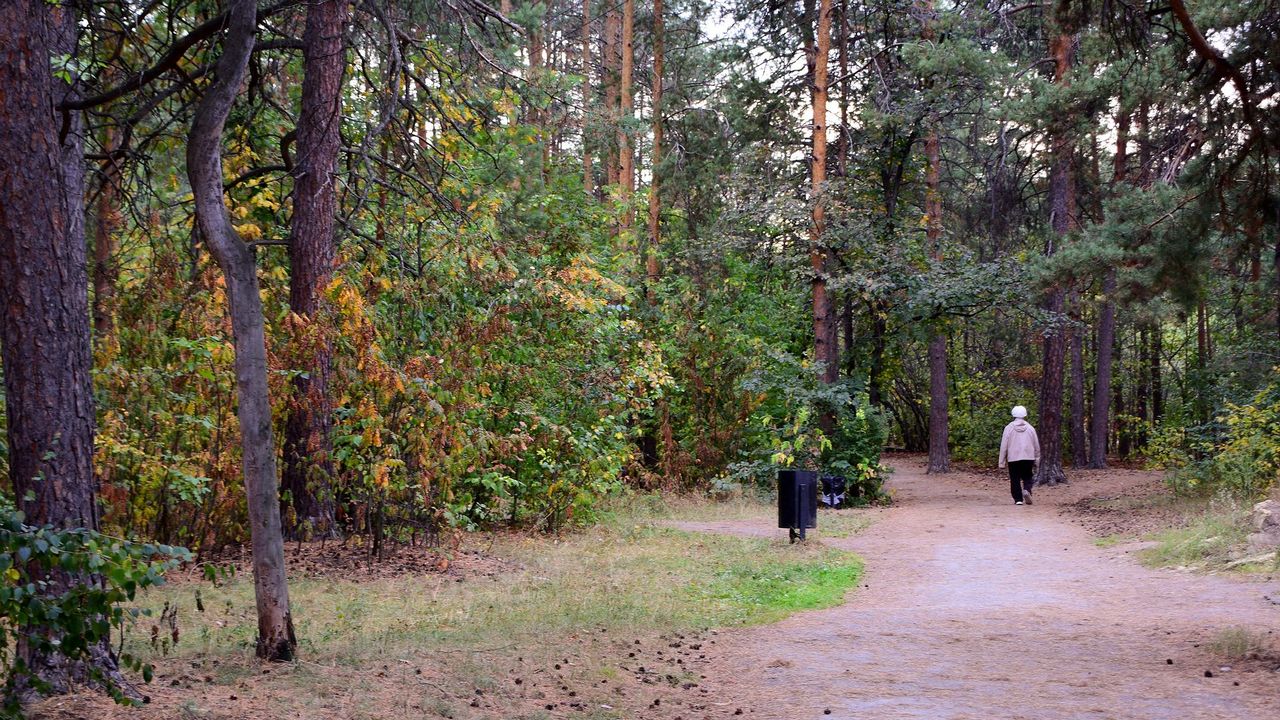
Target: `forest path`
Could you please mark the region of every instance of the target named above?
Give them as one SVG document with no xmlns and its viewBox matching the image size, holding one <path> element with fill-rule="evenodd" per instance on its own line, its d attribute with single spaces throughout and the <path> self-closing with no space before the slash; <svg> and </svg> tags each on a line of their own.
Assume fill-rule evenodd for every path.
<svg viewBox="0 0 1280 720">
<path fill-rule="evenodd" d="M 1224 662 L 1204 649 L 1223 630 L 1240 626 L 1280 635 L 1280 608 L 1263 597 L 1275 588 L 1255 582 L 1145 568 L 1118 548 L 1098 548 L 1088 533 L 1057 512 L 1066 494 L 1053 487 L 1038 491 L 1035 506 L 1013 506 L 1006 484 L 964 473 L 927 477 L 918 458 L 901 458 L 888 484 L 896 498 L 893 507 L 875 510 L 875 524 L 855 537 L 822 541 L 859 553 L 867 561 L 863 584 L 840 607 L 798 614 L 781 623 L 719 634 L 719 658 L 708 677 L 721 699 L 753 718 L 923 718 L 936 719 L 1086 718 L 1163 719 L 1280 717 L 1280 674 L 1258 661 L 1220 670 Z M 683 523 L 686 529 L 751 534 L 783 532 L 737 522 Z"/>
</svg>

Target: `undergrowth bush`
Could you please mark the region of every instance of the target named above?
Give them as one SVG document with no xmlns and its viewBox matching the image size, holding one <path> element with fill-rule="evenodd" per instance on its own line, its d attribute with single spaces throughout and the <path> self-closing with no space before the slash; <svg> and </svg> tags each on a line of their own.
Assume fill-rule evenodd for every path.
<svg viewBox="0 0 1280 720">
<path fill-rule="evenodd" d="M 4 672 L 4 716 L 20 717 L 19 690 L 27 688 L 43 694 L 51 688 L 45 680 L 32 672 L 18 648 L 23 646 L 42 655 L 61 655 L 68 663 L 89 659 L 99 645 L 112 643 L 141 611 L 126 609 L 124 605 L 135 600 L 140 589 L 162 584 L 164 573 L 192 557 L 184 548 L 126 542 L 83 529 L 57 530 L 50 526 L 36 527 L 25 525 L 22 512 L 8 509 L 0 512 L 0 630 L 0 666 Z M 91 663 L 86 663 L 92 680 L 96 681 L 118 702 L 130 702 L 116 680 Z M 153 667 L 128 654 L 122 654 L 121 664 L 141 673 L 143 679 L 150 683 Z"/>
<path fill-rule="evenodd" d="M 955 378 L 951 401 L 949 424 L 952 457 L 958 460 L 991 465 L 997 458 L 1004 426 L 1011 420 L 1010 409 L 1015 405 L 1021 404 L 1027 407 L 1034 418 L 1035 398 L 1023 388 L 999 381 L 990 373 L 979 371 Z"/>
<path fill-rule="evenodd" d="M 880 458 L 887 435 L 886 423 L 879 412 L 870 406 L 866 396 L 848 382 L 826 385 L 820 382 L 816 368 L 784 351 L 763 351 L 753 373 L 744 381 L 744 388 L 765 398 L 751 418 L 743 459 L 728 466 L 726 476 L 729 480 L 771 488 L 780 469 L 802 469 L 846 477 L 850 501 L 875 502 L 883 499 L 883 468 Z M 827 412 L 834 417 L 834 428 L 829 432 L 823 430 L 823 416 Z"/>
<path fill-rule="evenodd" d="M 1276 369 L 1267 384 L 1245 403 L 1228 403 L 1224 412 L 1217 417 L 1212 433 L 1194 429 L 1183 432 L 1183 456 L 1190 460 L 1170 476 L 1170 484 L 1177 492 L 1214 494 L 1244 502 L 1256 500 L 1264 496 L 1275 486 L 1280 475 L 1280 369 Z"/>
</svg>

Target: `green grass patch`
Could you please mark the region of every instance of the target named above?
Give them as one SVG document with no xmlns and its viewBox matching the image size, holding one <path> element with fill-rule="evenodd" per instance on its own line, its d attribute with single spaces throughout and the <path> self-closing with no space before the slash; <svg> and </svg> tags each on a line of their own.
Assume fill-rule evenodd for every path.
<svg viewBox="0 0 1280 720">
<path fill-rule="evenodd" d="M 666 631 L 764 623 L 778 620 L 793 612 L 838 604 L 860 575 L 861 564 L 855 555 L 815 543 L 790 545 L 783 539 L 771 540 L 693 533 L 658 527 L 620 515 L 607 524 L 564 538 L 510 537 L 497 539 L 489 551 L 515 569 L 492 576 L 412 575 L 359 581 L 295 578 L 290 586 L 294 620 L 304 657 L 317 662 L 356 663 L 390 652 L 452 648 L 547 645 L 574 633 L 602 630 Z M 178 606 L 182 641 L 171 653 L 178 658 L 252 653 L 256 630 L 252 578 L 245 573 L 216 588 L 206 583 L 168 586 L 146 593 L 142 603 L 157 612 L 167 603 Z M 127 649 L 145 657 L 155 655 L 143 632 L 134 632 Z M 197 587 L 205 611 L 194 609 Z"/>
<path fill-rule="evenodd" d="M 1151 538 L 1159 544 L 1141 552 L 1143 562 L 1153 566 L 1179 566 L 1209 569 L 1224 567 L 1244 544 L 1249 531 L 1247 512 L 1242 507 L 1210 507 L 1204 513 L 1190 517 L 1184 526 L 1155 533 Z"/>
<path fill-rule="evenodd" d="M 1113 534 L 1095 538 L 1093 542 L 1098 548 L 1109 548 L 1135 540 L 1132 536 L 1120 534 Z"/>
</svg>

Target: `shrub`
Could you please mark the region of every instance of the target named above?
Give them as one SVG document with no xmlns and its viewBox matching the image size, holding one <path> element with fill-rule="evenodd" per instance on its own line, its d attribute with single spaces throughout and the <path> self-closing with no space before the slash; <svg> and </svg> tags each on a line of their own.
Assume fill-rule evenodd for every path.
<svg viewBox="0 0 1280 720">
<path fill-rule="evenodd" d="M 1013 405 L 1022 404 L 1034 414 L 1036 406 L 1032 395 L 1023 388 L 1010 398 L 1011 384 L 994 379 L 990 373 L 978 371 L 972 374 L 955 378 L 955 390 L 951 395 L 950 434 L 953 458 L 959 460 L 977 463 L 994 464 L 998 455 L 1003 429 L 1010 420 L 1009 411 Z"/>
<path fill-rule="evenodd" d="M 5 715 L 19 717 L 18 690 L 25 687 L 43 693 L 50 689 L 48 682 L 32 673 L 16 650 L 22 644 L 43 655 L 58 654 L 72 662 L 89 659 L 93 648 L 110 640 L 113 632 L 123 633 L 139 611 L 124 609 L 123 604 L 134 600 L 139 589 L 163 583 L 163 573 L 191 558 L 184 548 L 126 542 L 84 529 L 56 530 L 52 526 L 36 527 L 25 525 L 21 511 L 0 512 L 0 609 L 0 666 L 5 667 Z M 89 674 L 119 703 L 131 702 L 118 683 L 88 662 Z M 124 654 L 121 663 L 141 673 L 144 681 L 151 681 L 152 667 Z"/>
<path fill-rule="evenodd" d="M 1247 402 L 1242 404 L 1228 403 L 1225 411 L 1217 419 L 1214 434 L 1189 430 L 1188 434 L 1205 438 L 1202 442 L 1193 444 L 1197 455 L 1203 453 L 1203 459 L 1191 462 L 1170 476 L 1170 485 L 1179 492 L 1209 492 L 1240 501 L 1251 501 L 1266 495 L 1276 483 L 1280 470 L 1280 367 L 1273 371 L 1271 380 Z"/>
<path fill-rule="evenodd" d="M 765 399 L 750 419 L 744 459 L 728 466 L 725 476 L 728 480 L 771 488 L 779 469 L 804 469 L 845 476 L 849 482 L 849 495 L 870 503 L 883 499 L 883 469 L 879 461 L 887 435 L 886 424 L 878 411 L 872 409 L 865 394 L 848 382 L 826 385 L 819 382 L 816 368 L 784 351 L 766 352 L 754 371 L 743 383 L 745 389 Z M 834 414 L 834 430 L 827 434 L 821 426 L 824 413 Z"/>
</svg>

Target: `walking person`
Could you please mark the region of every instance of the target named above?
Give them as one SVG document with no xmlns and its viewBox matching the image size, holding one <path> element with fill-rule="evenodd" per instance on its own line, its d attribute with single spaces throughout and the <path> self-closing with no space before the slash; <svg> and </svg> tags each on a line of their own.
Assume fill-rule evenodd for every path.
<svg viewBox="0 0 1280 720">
<path fill-rule="evenodd" d="M 1011 414 L 1014 419 L 1004 428 L 999 455 L 999 468 L 1008 467 L 1011 493 L 1016 505 L 1032 504 L 1032 490 L 1034 466 L 1040 461 L 1040 445 L 1035 428 L 1025 420 L 1028 412 L 1024 406 L 1019 405 L 1012 408 Z"/>
</svg>

